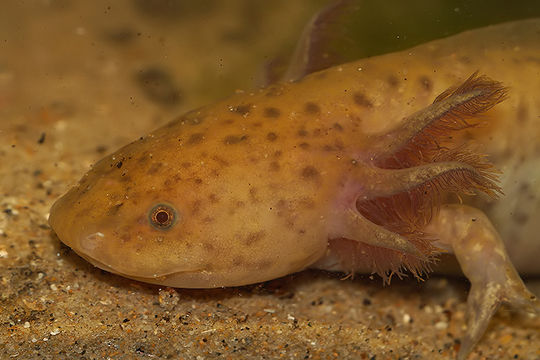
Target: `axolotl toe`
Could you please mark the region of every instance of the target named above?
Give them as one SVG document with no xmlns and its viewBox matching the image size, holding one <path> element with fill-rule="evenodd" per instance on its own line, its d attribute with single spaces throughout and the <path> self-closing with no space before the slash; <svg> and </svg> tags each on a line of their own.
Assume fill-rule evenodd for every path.
<svg viewBox="0 0 540 360">
<path fill-rule="evenodd" d="M 515 209 L 516 203 L 493 200 L 503 195 L 518 197 L 515 174 L 528 175 L 530 197 L 522 203 L 529 218 L 540 218 L 538 142 L 525 139 L 540 139 L 540 20 L 529 20 L 476 30 L 400 52 L 361 60 L 314 73 L 297 81 L 276 84 L 260 90 L 237 95 L 186 114 L 97 162 L 78 184 L 52 206 L 49 222 L 60 239 L 83 257 L 102 269 L 141 281 L 183 288 L 207 288 L 243 285 L 272 279 L 310 267 L 341 271 L 378 273 L 385 279 L 407 271 L 419 277 L 428 270 L 441 252 L 453 252 L 472 285 L 469 297 L 469 327 L 459 355 L 463 358 L 482 334 L 500 302 L 538 312 L 537 300 L 524 286 L 506 251 L 501 237 L 485 212 L 495 215 L 505 237 L 513 234 L 513 242 L 538 233 L 540 224 L 522 220 L 519 229 L 512 230 L 512 220 L 504 218 L 497 201 Z M 540 246 L 537 240 L 529 246 L 530 259 L 523 262 L 525 268 L 534 271 Z"/>
</svg>

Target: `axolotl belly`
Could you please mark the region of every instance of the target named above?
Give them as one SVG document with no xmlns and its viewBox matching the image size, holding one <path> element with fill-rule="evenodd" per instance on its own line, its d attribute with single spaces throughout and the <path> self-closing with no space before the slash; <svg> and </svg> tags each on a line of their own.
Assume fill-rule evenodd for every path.
<svg viewBox="0 0 540 360">
<path fill-rule="evenodd" d="M 540 171 L 540 20 L 529 20 L 475 30 L 399 52 L 357 61 L 314 73 L 299 80 L 240 94 L 188 113 L 99 161 L 51 210 L 49 222 L 61 240 L 98 267 L 133 279 L 176 287 L 205 288 L 242 285 L 276 278 L 311 266 L 347 272 L 378 272 L 385 279 L 405 271 L 421 276 L 441 253 L 453 252 L 472 285 L 469 297 L 470 326 L 460 352 L 464 356 L 483 332 L 491 316 L 501 302 L 538 312 L 538 302 L 522 283 L 502 243 L 504 238 L 521 270 L 539 274 L 540 225 Z M 520 246 L 529 257 L 517 253 Z"/>
</svg>

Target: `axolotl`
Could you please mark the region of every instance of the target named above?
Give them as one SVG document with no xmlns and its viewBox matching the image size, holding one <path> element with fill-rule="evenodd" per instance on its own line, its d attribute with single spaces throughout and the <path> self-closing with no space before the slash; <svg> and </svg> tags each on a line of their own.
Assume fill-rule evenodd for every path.
<svg viewBox="0 0 540 360">
<path fill-rule="evenodd" d="M 49 221 L 60 240 L 97 267 L 135 280 L 181 288 L 206 288 L 238 286 L 272 279 L 311 267 L 336 271 L 377 273 L 385 279 L 408 272 L 420 277 L 434 266 L 440 253 L 453 253 L 471 284 L 468 302 L 469 324 L 458 356 L 463 359 L 479 339 L 500 303 L 538 313 L 538 300 L 526 288 L 512 262 L 524 273 L 540 274 L 537 258 L 540 254 L 540 60 L 540 19 L 498 25 L 463 33 L 406 50 L 332 67 L 297 79 L 238 94 L 208 106 L 193 110 L 97 162 L 78 184 L 52 206 Z"/>
</svg>

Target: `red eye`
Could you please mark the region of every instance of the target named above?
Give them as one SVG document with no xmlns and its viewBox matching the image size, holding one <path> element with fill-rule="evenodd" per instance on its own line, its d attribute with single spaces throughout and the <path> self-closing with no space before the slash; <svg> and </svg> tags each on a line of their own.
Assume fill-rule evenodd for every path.
<svg viewBox="0 0 540 360">
<path fill-rule="evenodd" d="M 165 204 L 158 204 L 151 209 L 149 215 L 149 220 L 151 225 L 155 228 L 161 230 L 166 230 L 172 227 L 177 219 L 177 215 L 175 210 L 172 206 Z"/>
</svg>

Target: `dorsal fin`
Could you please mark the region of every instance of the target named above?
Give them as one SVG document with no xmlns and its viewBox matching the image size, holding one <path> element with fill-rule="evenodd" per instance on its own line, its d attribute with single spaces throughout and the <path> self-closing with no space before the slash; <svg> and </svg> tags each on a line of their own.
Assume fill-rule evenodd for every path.
<svg viewBox="0 0 540 360">
<path fill-rule="evenodd" d="M 467 16 L 457 11 L 454 3 L 425 2 L 420 6 L 412 6 L 407 2 L 377 2 L 357 0 L 335 0 L 317 13 L 305 27 L 285 75 L 280 79 L 284 81 L 297 80 L 308 74 L 358 59 L 404 49 L 439 38 L 451 35 L 465 30 L 501 22 L 537 16 L 540 9 L 532 8 L 527 4 L 516 3 L 511 13 L 504 6 L 495 6 L 490 9 L 492 16 L 485 16 L 485 4 L 479 2 L 467 7 Z M 279 76 L 272 79 L 268 78 L 264 85 L 274 82 Z"/>
<path fill-rule="evenodd" d="M 296 48 L 283 80 L 288 81 L 292 81 L 297 80 L 310 73 L 343 63 L 348 60 L 337 52 L 331 50 L 331 45 L 336 40 L 342 41 L 344 31 L 339 31 L 338 27 L 344 23 L 343 16 L 354 16 L 354 12 L 359 8 L 358 1 L 352 0 L 340 0 L 330 4 L 314 15 L 305 27 Z"/>
</svg>

